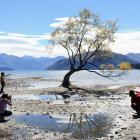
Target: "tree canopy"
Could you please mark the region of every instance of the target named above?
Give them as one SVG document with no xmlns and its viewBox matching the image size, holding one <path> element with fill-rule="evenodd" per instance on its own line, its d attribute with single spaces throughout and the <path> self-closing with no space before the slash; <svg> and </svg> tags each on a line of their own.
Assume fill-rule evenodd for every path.
<svg viewBox="0 0 140 140">
<path fill-rule="evenodd" d="M 69 79 L 71 75 L 75 72 L 83 70 L 86 70 L 90 72 L 93 72 L 100 75 L 105 77 L 109 77 L 114 76 L 112 72 L 111 73 L 107 73 L 105 72 L 98 66 L 94 63 L 94 60 L 100 57 L 107 57 L 111 55 L 111 50 L 109 46 L 114 42 L 114 33 L 115 33 L 117 29 L 116 22 L 109 20 L 104 22 L 102 21 L 101 20 L 99 16 L 86 9 L 82 9 L 84 10 L 80 11 L 79 15 L 74 17 L 69 17 L 67 21 L 61 26 L 57 28 L 52 32 L 51 36 L 51 40 L 52 48 L 57 45 L 63 47 L 67 52 L 68 57 L 70 65 L 70 70 L 65 76 L 62 85 L 66 87 L 68 87 L 69 83 Z M 93 70 L 86 69 L 85 65 L 90 65 L 97 69 L 98 70 L 100 70 L 100 72 Z M 111 71 L 113 67 L 114 68 L 112 65 L 110 65 Z M 116 76 L 119 75 L 118 72 Z"/>
</svg>

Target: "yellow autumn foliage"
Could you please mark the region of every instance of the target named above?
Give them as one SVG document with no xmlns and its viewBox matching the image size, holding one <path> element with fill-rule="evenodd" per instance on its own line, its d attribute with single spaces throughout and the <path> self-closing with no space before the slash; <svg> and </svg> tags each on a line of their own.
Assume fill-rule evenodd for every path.
<svg viewBox="0 0 140 140">
<path fill-rule="evenodd" d="M 121 62 L 119 65 L 119 69 L 122 70 L 131 70 L 132 67 L 130 66 L 132 65 L 127 62 Z"/>
</svg>

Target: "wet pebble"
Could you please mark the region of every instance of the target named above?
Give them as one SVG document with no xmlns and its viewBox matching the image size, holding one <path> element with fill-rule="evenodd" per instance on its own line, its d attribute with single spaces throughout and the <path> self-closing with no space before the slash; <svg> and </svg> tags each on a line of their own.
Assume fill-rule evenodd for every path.
<svg viewBox="0 0 140 140">
<path fill-rule="evenodd" d="M 123 130 L 128 128 L 125 127 L 120 128 L 123 129 Z"/>
<path fill-rule="evenodd" d="M 132 140 L 137 140 L 137 138 L 136 137 L 132 137 Z"/>
<path fill-rule="evenodd" d="M 26 115 L 30 115 L 30 113 L 26 113 Z"/>
<path fill-rule="evenodd" d="M 115 137 L 114 136 L 110 136 L 111 139 Z"/>
<path fill-rule="evenodd" d="M 38 132 L 34 132 L 35 135 L 39 133 Z"/>
<path fill-rule="evenodd" d="M 118 134 L 120 132 L 116 131 L 115 130 L 115 134 Z"/>
</svg>

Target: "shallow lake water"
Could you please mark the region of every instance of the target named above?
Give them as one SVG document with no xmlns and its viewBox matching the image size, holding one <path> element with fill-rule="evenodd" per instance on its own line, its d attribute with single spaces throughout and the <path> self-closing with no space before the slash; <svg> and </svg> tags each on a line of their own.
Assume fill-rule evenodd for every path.
<svg viewBox="0 0 140 140">
<path fill-rule="evenodd" d="M 87 138 L 92 138 L 106 136 L 110 131 L 112 127 L 113 123 L 112 119 L 109 115 L 100 113 L 92 114 L 93 115 L 82 114 L 72 113 L 74 114 L 70 114 L 70 116 L 66 115 L 60 116 L 62 115 L 51 115 L 53 116 L 47 115 L 39 115 L 29 114 L 15 115 L 13 118 L 13 120 L 17 122 L 17 123 L 24 124 L 29 126 L 38 127 L 41 129 L 43 129 L 49 131 L 57 131 L 67 133 L 71 133 L 73 137 L 78 138 L 76 139 Z"/>
<path fill-rule="evenodd" d="M 51 94 L 47 95 L 39 95 L 29 94 L 25 94 L 23 95 L 13 95 L 12 98 L 14 100 L 36 100 L 51 101 L 62 101 L 66 100 L 73 101 L 85 101 L 85 100 L 90 98 L 91 97 L 87 98 L 82 96 L 82 97 L 77 94 L 73 95 L 66 99 L 64 98 L 60 95 Z"/>
<path fill-rule="evenodd" d="M 125 75 L 121 77 L 111 79 L 102 77 L 94 73 L 90 73 L 85 71 L 78 72 L 73 74 L 70 79 L 71 80 L 73 84 L 83 86 L 97 86 L 95 85 L 104 86 L 110 86 L 110 85 L 114 87 L 114 86 L 123 85 L 140 84 L 140 71 L 138 70 L 130 70 L 132 71 L 127 71 L 129 72 Z M 69 71 L 64 70 L 60 71 L 56 70 L 57 71 L 10 71 L 6 73 L 11 73 L 12 75 L 7 78 L 22 78 L 39 77 L 47 80 L 48 81 L 43 81 L 31 84 L 31 87 L 34 88 L 42 88 L 51 87 L 55 87 L 61 84 L 61 80 L 62 82 L 64 75 Z"/>
<path fill-rule="evenodd" d="M 22 95 L 14 95 L 13 94 L 12 99 L 16 99 L 16 100 L 20 99 L 25 100 L 42 100 L 49 101 L 63 99 L 61 95 L 39 95 L 29 94 L 26 94 Z"/>
</svg>

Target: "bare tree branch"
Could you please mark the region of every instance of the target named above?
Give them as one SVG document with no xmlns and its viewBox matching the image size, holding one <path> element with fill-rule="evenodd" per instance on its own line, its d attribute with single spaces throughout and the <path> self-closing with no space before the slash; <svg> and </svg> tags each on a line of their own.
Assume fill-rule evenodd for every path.
<svg viewBox="0 0 140 140">
<path fill-rule="evenodd" d="M 69 79 L 71 75 L 72 74 L 77 71 L 86 70 L 90 72 L 93 72 L 101 76 L 109 78 L 111 77 L 115 77 L 123 75 L 126 71 L 120 71 L 120 72 L 108 70 L 108 71 L 100 69 L 95 63 L 93 60 L 96 60 L 104 56 L 109 56 L 109 52 L 108 54 L 109 48 L 110 43 L 114 42 L 114 34 L 116 31 L 116 22 L 108 21 L 104 23 L 104 22 L 100 21 L 100 20 L 99 16 L 94 14 L 88 10 L 84 8 L 79 14 L 79 16 L 75 17 L 70 17 L 67 22 L 62 26 L 64 27 L 57 28 L 52 34 L 52 43 L 53 45 L 57 44 L 62 46 L 67 52 L 70 64 L 70 70 L 64 77 L 64 79 L 62 85 L 66 87 L 69 85 Z M 93 70 L 89 70 L 85 68 L 87 64 L 90 65 L 100 71 L 100 73 L 97 71 Z"/>
</svg>

